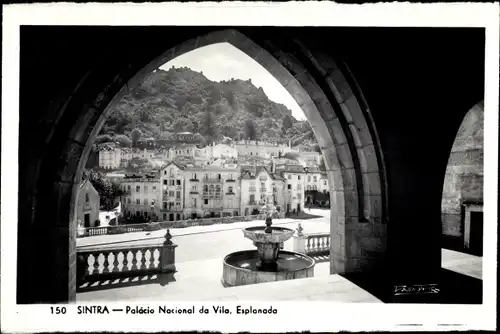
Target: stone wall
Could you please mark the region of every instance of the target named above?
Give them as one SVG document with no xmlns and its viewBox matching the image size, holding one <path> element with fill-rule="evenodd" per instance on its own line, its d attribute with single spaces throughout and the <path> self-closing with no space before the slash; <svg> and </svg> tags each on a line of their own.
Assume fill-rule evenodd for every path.
<svg viewBox="0 0 500 334">
<path fill-rule="evenodd" d="M 467 202 L 483 202 L 483 142 L 484 120 L 484 112 L 483 103 L 480 103 L 470 110 L 466 115 L 458 131 L 457 136 L 453 145 L 447 167 L 443 189 L 442 208 L 442 230 L 444 246 L 456 249 L 462 249 L 464 233 L 463 228 L 463 212 L 462 203 Z"/>
</svg>

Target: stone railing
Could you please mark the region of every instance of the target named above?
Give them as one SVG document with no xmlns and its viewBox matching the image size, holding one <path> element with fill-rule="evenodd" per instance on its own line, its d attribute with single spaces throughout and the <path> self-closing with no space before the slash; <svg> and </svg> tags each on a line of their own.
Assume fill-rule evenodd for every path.
<svg viewBox="0 0 500 334">
<path fill-rule="evenodd" d="M 161 244 L 138 246 L 128 247 L 96 248 L 87 248 L 84 250 L 77 250 L 77 272 L 79 282 L 98 280 L 106 277 L 115 276 L 130 276 L 138 274 L 171 273 L 176 271 L 175 262 L 175 249 L 177 246 L 171 240 L 172 237 L 168 229 L 165 236 L 165 241 Z"/>
<path fill-rule="evenodd" d="M 302 253 L 308 255 L 320 255 L 329 254 L 330 250 L 330 241 L 331 243 L 330 233 L 317 233 L 303 234 L 303 228 L 299 222 L 297 229 L 296 228 L 297 233 L 293 237 L 293 249 L 295 252 Z"/>
<path fill-rule="evenodd" d="M 137 224 L 126 224 L 104 227 L 96 227 L 81 229 L 78 232 L 78 237 L 83 237 L 113 234 L 120 234 L 133 232 L 152 231 L 169 228 L 184 228 L 196 226 L 203 226 L 219 224 L 228 224 L 236 222 L 241 222 L 255 220 L 264 220 L 266 215 L 260 214 L 259 215 L 239 216 L 235 216 L 215 218 L 189 219 L 185 220 L 171 221 L 156 222 Z M 276 214 L 278 218 L 284 218 L 284 212 Z"/>
</svg>

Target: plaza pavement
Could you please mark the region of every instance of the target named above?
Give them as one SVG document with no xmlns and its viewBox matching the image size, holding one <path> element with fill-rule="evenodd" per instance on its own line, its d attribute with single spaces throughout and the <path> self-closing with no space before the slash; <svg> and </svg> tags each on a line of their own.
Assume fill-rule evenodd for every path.
<svg viewBox="0 0 500 334">
<path fill-rule="evenodd" d="M 77 302 L 130 301 L 228 301 L 232 300 L 247 301 L 321 300 L 337 302 L 369 302 L 376 303 L 381 301 L 372 295 L 348 280 L 338 275 L 330 275 L 328 257 L 316 258 L 315 277 L 311 278 L 267 283 L 229 288 L 224 288 L 221 283 L 223 257 L 232 252 L 247 249 L 255 249 L 251 241 L 243 237 L 242 229 L 250 226 L 263 225 L 263 221 L 235 223 L 174 229 L 170 229 L 173 242 L 177 244 L 176 259 L 177 272 L 172 275 L 138 277 L 111 282 L 107 281 L 95 286 L 85 286 L 85 291 L 77 294 Z M 165 230 L 150 232 L 139 232 L 116 235 L 108 235 L 80 238 L 77 242 L 77 248 L 83 250 L 93 247 L 105 248 L 110 247 L 163 243 Z M 442 254 L 443 258 L 442 263 L 443 268 L 480 279 L 482 270 L 482 258 L 443 249 Z M 323 216 L 306 220 L 282 219 L 273 220 L 273 226 L 280 226 L 295 229 L 299 220 L 305 233 L 330 233 L 329 210 L 312 209 L 311 214 Z M 293 238 L 285 243 L 285 249 L 293 251 Z"/>
</svg>

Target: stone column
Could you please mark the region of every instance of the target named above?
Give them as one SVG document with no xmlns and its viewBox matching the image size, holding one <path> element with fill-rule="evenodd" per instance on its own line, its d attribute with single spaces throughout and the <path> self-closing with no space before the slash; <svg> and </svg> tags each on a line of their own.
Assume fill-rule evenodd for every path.
<svg viewBox="0 0 500 334">
<path fill-rule="evenodd" d="M 165 236 L 165 240 L 161 249 L 160 258 L 160 268 L 162 273 L 171 273 L 176 272 L 175 261 L 175 249 L 177 246 L 171 240 L 172 237 L 168 228 Z"/>
<path fill-rule="evenodd" d="M 296 228 L 297 233 L 293 236 L 293 243 L 294 241 L 293 247 L 293 251 L 298 253 L 302 253 L 305 254 L 305 239 L 306 239 L 303 233 L 302 234 L 303 229 L 300 223 L 299 222 L 297 229 Z"/>
</svg>

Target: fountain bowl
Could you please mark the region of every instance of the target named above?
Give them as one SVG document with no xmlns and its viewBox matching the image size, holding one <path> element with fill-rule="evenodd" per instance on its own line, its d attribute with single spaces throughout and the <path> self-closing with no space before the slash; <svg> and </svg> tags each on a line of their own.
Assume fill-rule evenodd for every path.
<svg viewBox="0 0 500 334">
<path fill-rule="evenodd" d="M 307 255 L 290 251 L 280 250 L 276 261 L 277 266 L 270 270 L 265 270 L 259 269 L 260 256 L 257 250 L 246 250 L 228 254 L 224 259 L 223 264 L 223 271 L 222 284 L 226 287 L 230 287 L 277 281 L 314 277 L 314 272 L 315 260 Z"/>
<path fill-rule="evenodd" d="M 281 243 L 288 240 L 294 235 L 295 231 L 291 229 L 282 227 L 270 227 L 271 233 L 264 232 L 269 227 L 263 226 L 256 226 L 243 229 L 244 236 L 254 242 L 261 243 L 271 243 L 275 244 L 277 243 Z"/>
</svg>

